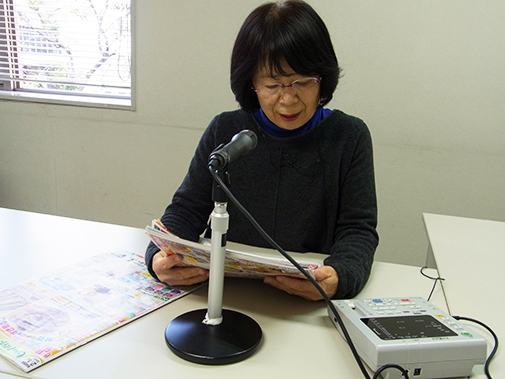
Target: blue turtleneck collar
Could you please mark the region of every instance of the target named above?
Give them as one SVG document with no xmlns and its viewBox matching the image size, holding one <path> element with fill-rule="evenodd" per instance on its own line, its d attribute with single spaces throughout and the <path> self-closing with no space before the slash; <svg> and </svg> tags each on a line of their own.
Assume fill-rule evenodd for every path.
<svg viewBox="0 0 505 379">
<path fill-rule="evenodd" d="M 257 121 L 262 128 L 269 134 L 275 137 L 292 137 L 300 135 L 306 132 L 311 129 L 331 112 L 331 109 L 323 108 L 322 106 L 318 106 L 314 114 L 309 121 L 300 127 L 296 129 L 292 130 L 284 129 L 278 126 L 271 121 L 270 121 L 261 108 L 254 112 L 254 116 Z"/>
</svg>

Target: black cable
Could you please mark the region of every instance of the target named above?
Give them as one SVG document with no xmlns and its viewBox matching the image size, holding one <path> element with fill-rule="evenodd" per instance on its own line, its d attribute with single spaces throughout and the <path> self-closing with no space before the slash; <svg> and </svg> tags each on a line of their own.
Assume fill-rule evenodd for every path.
<svg viewBox="0 0 505 379">
<path fill-rule="evenodd" d="M 454 319 L 459 320 L 463 320 L 470 321 L 476 323 L 480 325 L 490 332 L 494 339 L 495 345 L 492 351 L 487 358 L 484 366 L 484 370 L 485 374 L 488 379 L 492 379 L 489 370 L 489 366 L 496 353 L 499 344 L 497 336 L 491 328 L 482 322 L 478 320 L 461 316 L 450 316 L 454 318 Z M 444 281 L 446 278 L 438 277 L 433 277 L 426 274 L 422 271 L 428 266 L 423 266 L 420 271 L 422 275 L 430 279 L 434 280 L 434 284 L 430 293 L 428 297 L 427 301 L 429 301 L 434 291 L 436 285 L 438 281 Z"/>
<path fill-rule="evenodd" d="M 430 279 L 434 280 L 434 283 L 430 293 L 427 299 L 427 301 L 431 301 L 430 300 L 435 288 L 438 281 L 443 281 L 446 279 L 439 277 L 433 277 L 428 275 L 423 272 L 424 269 L 428 268 L 427 266 L 423 266 L 420 270 L 420 273 L 424 276 Z"/>
<path fill-rule="evenodd" d="M 492 335 L 495 342 L 494 347 L 492 351 L 489 355 L 484 365 L 484 370 L 485 374 L 488 379 L 492 379 L 489 369 L 490 364 L 496 353 L 499 345 L 499 341 L 497 336 L 493 330 L 488 326 L 482 322 L 478 320 L 471 318 L 460 316 L 450 316 L 457 320 L 461 320 L 470 321 L 478 324 L 485 328 Z M 404 369 L 400 366 L 393 364 L 388 364 L 383 366 L 376 371 L 373 379 L 378 378 L 380 373 L 386 369 L 391 368 L 396 368 L 401 371 L 403 376 L 407 379 L 409 378 L 408 371 Z M 441 278 L 434 278 L 427 275 L 421 272 L 425 276 L 431 279 L 436 280 L 446 280 Z"/>
<path fill-rule="evenodd" d="M 267 234 L 259 224 L 234 196 L 219 175 L 214 171 L 212 167 L 208 167 L 214 178 L 226 194 L 256 229 L 270 244 L 274 248 L 278 251 L 300 271 L 315 287 L 319 292 L 332 312 L 341 329 L 355 359 L 363 374 L 366 379 L 371 379 L 361 359 L 358 354 L 349 334 L 342 320 L 333 303 L 326 293 L 312 276 L 308 274 L 305 270 Z"/>
<path fill-rule="evenodd" d="M 398 365 L 394 364 L 386 364 L 379 368 L 375 373 L 373 377 L 373 379 L 377 379 L 381 373 L 387 369 L 391 368 L 395 368 L 398 369 L 405 378 L 405 379 L 409 379 L 408 372 L 408 370 L 406 370 L 402 367 Z"/>
<path fill-rule="evenodd" d="M 495 343 L 495 345 L 492 351 L 487 358 L 484 366 L 484 370 L 485 374 L 488 379 L 492 379 L 492 378 L 489 371 L 489 366 L 497 351 L 499 343 L 498 338 L 494 331 L 488 326 L 482 322 L 478 320 L 461 316 L 452 316 L 454 319 L 459 320 L 463 320 L 473 322 L 478 324 L 485 328 L 493 336 Z"/>
</svg>

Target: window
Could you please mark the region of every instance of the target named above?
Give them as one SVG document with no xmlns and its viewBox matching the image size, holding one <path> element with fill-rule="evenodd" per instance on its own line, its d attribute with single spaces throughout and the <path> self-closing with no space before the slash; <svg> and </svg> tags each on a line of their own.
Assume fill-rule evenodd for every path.
<svg viewBox="0 0 505 379">
<path fill-rule="evenodd" d="M 131 108 L 132 104 L 131 72 L 132 68 L 131 8 L 133 0 L 0 0 L 0 98 L 122 108 Z"/>
</svg>

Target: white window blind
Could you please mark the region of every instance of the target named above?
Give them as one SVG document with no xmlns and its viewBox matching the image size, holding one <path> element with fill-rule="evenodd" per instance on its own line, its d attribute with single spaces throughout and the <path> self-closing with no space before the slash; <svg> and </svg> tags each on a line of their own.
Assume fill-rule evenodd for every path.
<svg viewBox="0 0 505 379">
<path fill-rule="evenodd" d="M 65 96 L 82 101 L 86 98 L 105 103 L 131 104 L 131 4 L 131 0 L 0 0 L 0 96 L 7 93 L 16 96 L 23 93 L 42 98 L 61 98 Z"/>
</svg>

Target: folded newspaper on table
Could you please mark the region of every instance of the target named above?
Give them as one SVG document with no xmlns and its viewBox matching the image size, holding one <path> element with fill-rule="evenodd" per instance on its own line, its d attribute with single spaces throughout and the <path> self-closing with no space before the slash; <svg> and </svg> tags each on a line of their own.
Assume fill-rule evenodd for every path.
<svg viewBox="0 0 505 379">
<path fill-rule="evenodd" d="M 258 248 L 250 246 L 230 243 L 226 250 L 225 265 L 225 275 L 238 277 L 263 278 L 266 276 L 282 275 L 302 278 L 306 278 L 293 264 L 283 257 L 275 257 L 272 255 L 281 255 L 274 250 Z M 167 255 L 176 254 L 182 255 L 184 259 L 177 267 L 196 266 L 209 269 L 211 248 L 209 239 L 202 239 L 199 243 L 186 240 L 169 233 L 159 220 L 153 220 L 152 225 L 145 228 L 146 232 L 162 253 Z M 320 266 L 319 260 L 307 261 L 299 260 L 300 253 L 289 253 L 298 255 L 295 259 L 299 265 L 305 269 L 313 278 L 315 270 Z M 230 248 L 230 245 L 239 247 L 253 252 L 240 251 L 236 249 Z"/>
</svg>

